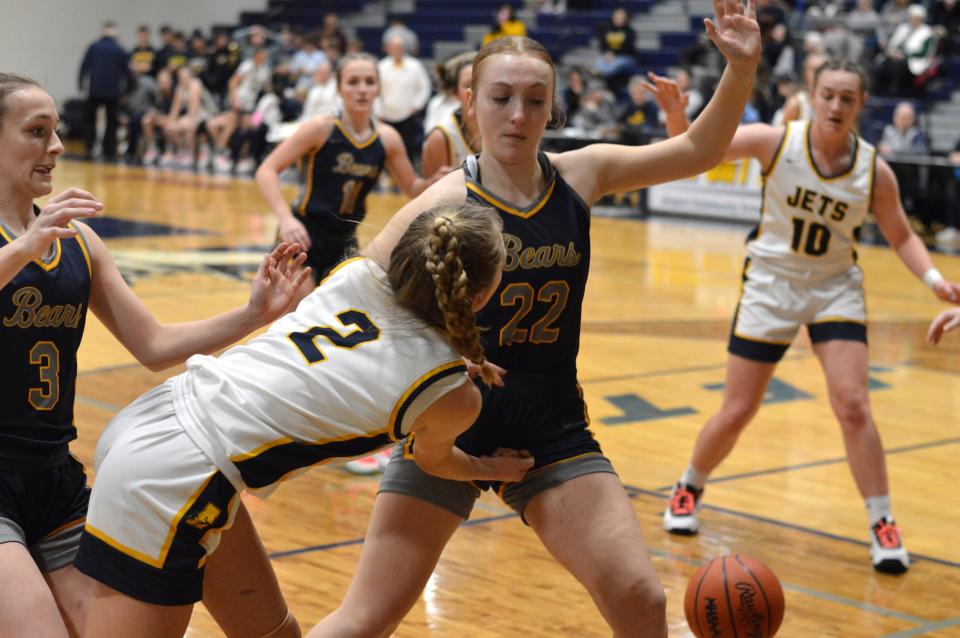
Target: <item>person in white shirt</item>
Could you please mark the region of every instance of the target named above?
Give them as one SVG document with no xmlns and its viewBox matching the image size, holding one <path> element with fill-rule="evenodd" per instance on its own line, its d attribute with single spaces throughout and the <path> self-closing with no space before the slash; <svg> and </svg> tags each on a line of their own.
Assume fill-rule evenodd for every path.
<svg viewBox="0 0 960 638">
<path fill-rule="evenodd" d="M 229 81 L 229 99 L 231 108 L 208 120 L 207 127 L 215 148 L 214 169 L 220 172 L 229 172 L 231 164 L 228 158 L 228 145 L 233 134 L 240 125 L 249 126 L 249 117 L 254 112 L 260 93 L 268 88 L 271 77 L 271 68 L 268 61 L 268 51 L 264 48 L 259 48 L 254 51 L 253 57 L 242 62 Z"/>
<path fill-rule="evenodd" d="M 387 56 L 380 61 L 378 66 L 381 88 L 380 104 L 381 108 L 381 118 L 400 133 L 412 162 L 418 157 L 422 141 L 422 112 L 432 92 L 432 83 L 426 67 L 417 59 L 406 54 L 404 43 L 400 37 L 393 37 L 386 44 Z"/>
</svg>

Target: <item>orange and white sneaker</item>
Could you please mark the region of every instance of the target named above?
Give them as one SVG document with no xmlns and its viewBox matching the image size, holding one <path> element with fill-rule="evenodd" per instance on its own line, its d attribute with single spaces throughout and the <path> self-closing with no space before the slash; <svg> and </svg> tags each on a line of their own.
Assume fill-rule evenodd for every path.
<svg viewBox="0 0 960 638">
<path fill-rule="evenodd" d="M 900 531 L 892 517 L 888 516 L 880 519 L 871 529 L 871 558 L 874 569 L 883 573 L 898 574 L 906 572 L 910 564 L 910 558 L 903 545 Z"/>
<path fill-rule="evenodd" d="M 697 513 L 700 508 L 700 499 L 704 490 L 678 482 L 674 487 L 669 504 L 663 515 L 663 525 L 665 530 L 671 533 L 681 535 L 692 535 L 697 533 L 699 525 Z"/>
<path fill-rule="evenodd" d="M 375 454 L 347 462 L 344 466 L 347 471 L 353 474 L 362 475 L 372 475 L 382 473 L 389 462 L 393 448 L 388 448 Z"/>
</svg>

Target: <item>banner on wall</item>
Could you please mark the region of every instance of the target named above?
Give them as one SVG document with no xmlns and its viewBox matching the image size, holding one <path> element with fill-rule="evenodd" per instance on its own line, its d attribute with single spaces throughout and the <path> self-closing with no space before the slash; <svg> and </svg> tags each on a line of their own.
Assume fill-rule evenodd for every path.
<svg viewBox="0 0 960 638">
<path fill-rule="evenodd" d="M 761 196 L 760 163 L 753 159 L 722 163 L 710 171 L 691 178 L 649 187 L 647 204 L 649 211 L 654 213 L 686 215 L 752 222 L 758 221 Z"/>
</svg>

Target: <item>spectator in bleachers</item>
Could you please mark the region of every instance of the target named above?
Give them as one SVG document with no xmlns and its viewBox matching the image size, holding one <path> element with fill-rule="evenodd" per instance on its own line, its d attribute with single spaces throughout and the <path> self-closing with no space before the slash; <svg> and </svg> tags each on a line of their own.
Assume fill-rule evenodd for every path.
<svg viewBox="0 0 960 638">
<path fill-rule="evenodd" d="M 913 104 L 905 101 L 897 104 L 892 117 L 892 122 L 884 127 L 881 141 L 877 144 L 877 151 L 886 158 L 899 154 L 927 154 L 929 146 L 926 136 L 916 125 L 916 114 Z M 904 208 L 911 217 L 915 217 L 918 212 L 917 204 L 921 184 L 919 167 L 913 164 L 895 163 L 891 162 L 891 168 L 899 181 L 901 198 Z M 923 219 L 918 222 L 925 226 L 929 225 L 929 219 Z"/>
<path fill-rule="evenodd" d="M 795 55 L 793 45 L 785 24 L 781 23 L 774 26 L 771 30 L 768 37 L 763 41 L 762 56 L 766 77 L 775 77 L 793 72 L 795 65 Z"/>
<path fill-rule="evenodd" d="M 326 39 L 326 46 L 322 46 L 329 59 L 331 64 L 335 64 L 337 59 L 346 53 L 348 42 L 347 38 L 339 26 L 337 14 L 333 12 L 329 12 L 324 16 L 323 25 L 319 35 L 322 43 Z M 328 50 L 328 46 L 336 50 L 336 55 L 331 55 L 332 51 Z"/>
<path fill-rule="evenodd" d="M 960 3 L 956 0 L 936 0 L 930 4 L 930 20 L 932 24 L 943 26 L 949 39 L 954 38 L 960 34 Z"/>
<path fill-rule="evenodd" d="M 816 70 L 828 60 L 827 56 L 822 54 L 810 54 L 805 58 L 803 69 L 804 87 L 793 94 L 786 102 L 783 108 L 782 124 L 792 121 L 809 121 L 812 117 L 812 97 L 809 93 L 809 87 L 813 86 Z"/>
<path fill-rule="evenodd" d="M 272 73 L 268 60 L 268 51 L 261 47 L 255 51 L 253 57 L 243 61 L 229 81 L 229 100 L 230 108 L 207 121 L 207 128 L 214 146 L 214 169 L 218 172 L 229 172 L 232 166 L 229 157 L 228 148 L 230 140 L 243 117 L 248 116 L 254 111 L 260 93 L 268 87 Z"/>
<path fill-rule="evenodd" d="M 907 21 L 897 26 L 887 43 L 886 49 L 879 62 L 876 74 L 875 90 L 879 95 L 898 96 L 916 96 L 918 92 L 915 82 L 932 64 L 936 49 L 933 30 L 925 23 L 926 11 L 922 4 L 914 4 L 909 7 Z"/>
<path fill-rule="evenodd" d="M 499 8 L 495 16 L 495 20 L 489 33 L 484 36 L 482 43 L 484 46 L 497 38 L 511 36 L 526 36 L 527 32 L 525 23 L 518 19 L 515 14 L 514 8 L 508 4 L 502 4 Z"/>
<path fill-rule="evenodd" d="M 189 51 L 189 58 L 188 63 L 194 76 L 202 81 L 206 78 L 207 65 L 209 64 L 209 52 L 206 40 L 201 31 L 195 30 L 191 35 L 188 47 Z"/>
<path fill-rule="evenodd" d="M 304 103 L 301 118 L 304 121 L 310 118 L 322 115 L 332 115 L 338 112 L 340 108 L 340 101 L 337 91 L 336 80 L 333 74 L 331 65 L 327 62 L 318 67 L 314 73 L 312 86 L 308 90 Z"/>
<path fill-rule="evenodd" d="M 916 124 L 916 114 L 914 106 L 910 102 L 904 101 L 897 104 L 893 114 L 892 122 L 886 125 L 883 130 L 882 138 L 877 147 L 878 152 L 886 157 L 899 153 L 926 154 L 930 148 L 927 138 Z"/>
<path fill-rule="evenodd" d="M 604 82 L 598 80 L 594 80 L 589 82 L 580 102 L 579 108 L 569 124 L 574 128 L 578 129 L 587 136 L 599 138 L 609 138 L 613 136 L 617 128 L 617 101 Z"/>
<path fill-rule="evenodd" d="M 156 79 L 157 88 L 154 100 L 154 106 L 147 111 L 142 118 L 142 132 L 145 144 L 145 150 L 143 158 L 144 165 L 150 166 L 157 160 L 159 152 L 159 146 L 156 142 L 157 132 L 161 132 L 161 141 L 163 141 L 163 131 L 166 126 L 173 97 L 174 84 L 172 74 L 168 69 L 164 68 L 158 72 Z"/>
<path fill-rule="evenodd" d="M 253 25 L 247 28 L 233 31 L 233 38 L 238 44 L 240 48 L 240 59 L 244 61 L 252 59 L 256 51 L 262 49 L 266 50 L 268 58 L 268 62 L 272 65 L 280 47 L 276 35 L 269 31 L 261 25 Z"/>
<path fill-rule="evenodd" d="M 167 143 L 166 151 L 161 160 L 161 166 L 175 166 L 186 169 L 193 168 L 196 146 L 196 135 L 198 126 L 213 114 L 214 105 L 212 97 L 199 79 L 195 77 L 189 64 L 185 64 L 177 70 L 177 82 L 166 123 L 165 132 Z M 205 165 L 205 161 L 200 164 Z"/>
<path fill-rule="evenodd" d="M 292 56 L 289 67 L 289 76 L 294 85 L 295 91 L 303 97 L 312 84 L 314 76 L 321 65 L 329 65 L 326 54 L 319 49 L 317 35 L 309 34 L 303 38 L 301 49 Z"/>
<path fill-rule="evenodd" d="M 909 18 L 908 10 L 911 5 L 912 0 L 888 0 L 883 6 L 881 15 L 884 31 L 881 35 L 881 44 L 885 47 L 886 43 L 890 36 L 898 26 L 907 22 Z"/>
<path fill-rule="evenodd" d="M 173 49 L 172 45 L 174 32 L 172 28 L 168 25 L 162 25 L 159 30 L 160 40 L 160 47 L 156 52 L 156 56 L 154 60 L 153 75 L 157 77 L 160 70 L 166 68 L 168 59 L 171 54 Z"/>
<path fill-rule="evenodd" d="M 636 50 L 635 45 L 636 35 L 629 23 L 629 16 L 625 8 L 620 7 L 614 10 L 608 23 L 601 26 L 598 33 L 601 53 L 595 64 L 595 70 L 606 80 L 608 88 L 615 94 L 619 96 L 634 72 Z"/>
<path fill-rule="evenodd" d="M 775 90 L 772 106 L 775 110 L 771 119 L 771 125 L 776 126 L 782 126 L 784 123 L 784 116 L 786 105 L 790 100 L 800 89 L 793 74 L 786 74 L 774 78 Z"/>
<path fill-rule="evenodd" d="M 421 112 L 426 105 L 432 92 L 431 80 L 427 70 L 421 61 L 406 54 L 402 38 L 394 38 L 387 42 L 387 55 L 377 65 L 380 83 L 380 111 L 382 120 L 395 128 L 402 138 L 411 162 L 415 164 L 415 158 L 419 156 L 423 136 Z"/>
<path fill-rule="evenodd" d="M 86 94 L 87 117 L 86 122 L 86 145 L 85 158 L 92 159 L 96 138 L 96 130 L 97 112 L 102 106 L 106 113 L 106 126 L 102 143 L 102 155 L 105 160 L 110 161 L 116 159 L 117 145 L 118 107 L 121 96 L 125 93 L 128 70 L 128 53 L 116 42 L 116 24 L 110 20 L 103 24 L 101 37 L 87 48 L 81 63 L 78 82 L 81 91 Z"/>
<path fill-rule="evenodd" d="M 677 61 L 678 66 L 693 70 L 697 76 L 715 80 L 719 78 L 725 65 L 723 57 L 706 33 L 702 33 L 695 42 L 682 52 Z"/>
<path fill-rule="evenodd" d="M 859 63 L 865 63 L 869 66 L 869 60 L 872 60 L 877 48 L 884 22 L 874 8 L 873 0 L 857 0 L 856 5 L 846 17 L 846 25 L 850 32 L 859 40 L 861 54 L 853 59 Z"/>
<path fill-rule="evenodd" d="M 337 68 L 338 61 L 342 54 L 341 54 L 335 39 L 326 37 L 320 37 L 320 49 L 324 52 L 333 68 Z"/>
<path fill-rule="evenodd" d="M 130 54 L 128 63 L 131 69 L 135 66 L 139 69 L 143 69 L 145 65 L 151 75 L 155 75 L 156 70 L 154 66 L 157 53 L 151 43 L 151 35 L 149 26 L 145 25 L 139 25 L 137 32 L 137 44 L 132 50 Z"/>
<path fill-rule="evenodd" d="M 781 23 L 786 27 L 787 19 L 787 11 L 783 4 L 778 0 L 758 0 L 756 8 L 757 16 L 757 21 L 760 27 L 762 41 L 765 43 L 773 28 Z"/>
<path fill-rule="evenodd" d="M 152 68 L 152 60 L 145 57 L 136 62 L 130 61 L 130 79 L 131 87 L 126 98 L 125 111 L 127 122 L 127 146 L 125 157 L 128 164 L 140 164 L 141 156 L 139 147 L 143 129 L 143 119 L 145 115 L 156 107 L 157 91 L 157 83 L 154 77 L 150 75 Z"/>
<path fill-rule="evenodd" d="M 224 104 L 228 91 L 229 81 L 240 62 L 239 53 L 239 45 L 230 39 L 229 34 L 222 30 L 218 30 L 214 35 L 212 50 L 209 55 L 206 74 L 204 81 L 221 108 L 228 105 Z"/>
<path fill-rule="evenodd" d="M 185 35 L 180 31 L 175 31 L 171 37 L 171 48 L 165 60 L 165 67 L 174 72 L 189 62 L 190 54 Z"/>
<path fill-rule="evenodd" d="M 939 247 L 954 248 L 960 247 L 960 138 L 958 138 L 949 157 L 950 161 L 954 167 L 952 179 L 948 180 L 946 195 L 945 218 L 946 227 L 935 234 L 935 242 Z"/>
<path fill-rule="evenodd" d="M 241 120 L 237 133 L 231 142 L 231 157 L 237 175 L 251 175 L 264 156 L 267 148 L 268 132 L 280 125 L 284 119 L 283 115 L 284 93 L 288 79 L 286 75 L 274 73 L 271 79 L 269 90 L 265 91 L 258 101 L 249 117 L 245 117 Z"/>
<path fill-rule="evenodd" d="M 580 104 L 586 85 L 586 80 L 584 71 L 578 67 L 572 67 L 568 72 L 566 85 L 561 94 L 564 110 L 568 121 L 572 120 L 579 108 Z"/>
<path fill-rule="evenodd" d="M 658 109 L 655 102 L 650 97 L 649 86 L 644 77 L 639 74 L 631 78 L 628 84 L 628 101 L 624 106 L 618 119 L 620 127 L 620 142 L 625 144 L 639 145 L 648 143 L 652 133 L 658 129 Z"/>
<path fill-rule="evenodd" d="M 381 42 L 382 50 L 386 53 L 386 46 L 388 41 L 397 36 L 403 40 L 405 49 L 410 55 L 415 56 L 419 55 L 420 46 L 419 39 L 416 33 L 411 29 L 398 17 L 391 18 L 387 27 L 382 34 Z"/>
</svg>

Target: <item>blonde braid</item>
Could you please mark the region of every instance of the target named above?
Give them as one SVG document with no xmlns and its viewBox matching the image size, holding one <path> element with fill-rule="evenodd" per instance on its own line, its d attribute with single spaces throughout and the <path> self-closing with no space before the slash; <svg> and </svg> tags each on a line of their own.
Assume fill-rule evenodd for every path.
<svg viewBox="0 0 960 638">
<path fill-rule="evenodd" d="M 435 294 L 451 344 L 458 353 L 481 367 L 484 383 L 493 383 L 494 375 L 487 365 L 483 348 L 481 344 L 472 306 L 472 299 L 468 292 L 468 279 L 459 254 L 459 242 L 454 229 L 454 222 L 448 217 L 440 215 L 434 218 L 425 249 L 426 268 L 435 283 Z"/>
</svg>

